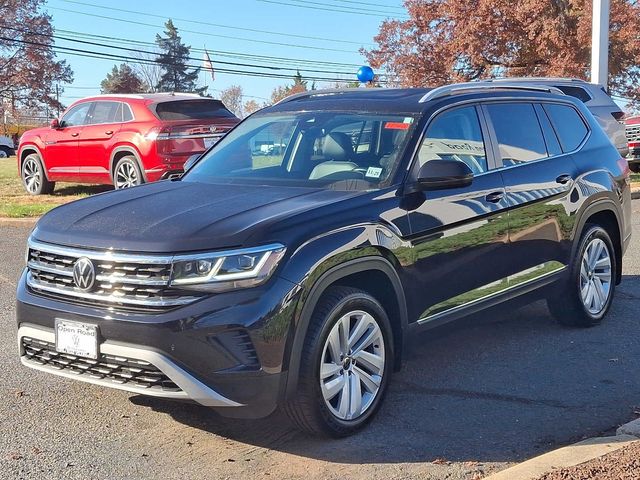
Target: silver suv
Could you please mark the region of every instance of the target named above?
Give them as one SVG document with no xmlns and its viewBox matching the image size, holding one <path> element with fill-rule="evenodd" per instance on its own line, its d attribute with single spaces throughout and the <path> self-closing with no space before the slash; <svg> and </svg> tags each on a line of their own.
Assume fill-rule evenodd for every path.
<svg viewBox="0 0 640 480">
<path fill-rule="evenodd" d="M 602 85 L 587 82 L 579 79 L 559 78 L 510 77 L 506 78 L 488 80 L 492 82 L 505 82 L 521 84 L 552 86 L 560 90 L 565 94 L 576 98 L 583 102 L 591 112 L 623 157 L 629 153 L 623 120 L 624 112 L 613 100 Z"/>
</svg>

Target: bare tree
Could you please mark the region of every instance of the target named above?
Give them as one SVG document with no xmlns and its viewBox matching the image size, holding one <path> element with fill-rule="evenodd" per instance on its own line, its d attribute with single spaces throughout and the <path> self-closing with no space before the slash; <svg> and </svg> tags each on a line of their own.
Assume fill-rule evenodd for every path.
<svg viewBox="0 0 640 480">
<path fill-rule="evenodd" d="M 158 91 L 156 87 L 158 84 L 162 75 L 162 68 L 160 64 L 156 63 L 157 53 L 146 53 L 138 52 L 132 55 L 141 62 L 132 62 L 131 66 L 135 74 L 142 79 L 146 93 L 154 93 Z"/>
<path fill-rule="evenodd" d="M 233 85 L 225 89 L 220 92 L 220 99 L 226 107 L 234 113 L 237 117 L 242 118 L 243 116 L 243 90 L 241 86 L 237 85 Z"/>
</svg>

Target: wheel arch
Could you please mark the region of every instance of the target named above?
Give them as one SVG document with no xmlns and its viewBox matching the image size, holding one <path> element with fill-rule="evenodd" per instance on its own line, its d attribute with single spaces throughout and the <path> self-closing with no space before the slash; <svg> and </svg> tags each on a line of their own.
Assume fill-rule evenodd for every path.
<svg viewBox="0 0 640 480">
<path fill-rule="evenodd" d="M 118 161 L 124 157 L 129 156 L 135 157 L 137 163 L 140 171 L 146 184 L 147 180 L 146 173 L 142 161 L 141 156 L 133 146 L 127 145 L 122 145 L 114 148 L 111 153 L 109 167 L 109 172 L 112 183 L 114 182 L 114 170 L 116 165 Z"/>
<path fill-rule="evenodd" d="M 363 290 L 370 294 L 382 304 L 389 317 L 393 332 L 393 349 L 394 363 L 396 370 L 400 368 L 407 329 L 408 318 L 406 302 L 403 288 L 397 272 L 391 263 L 383 257 L 373 256 L 367 256 L 346 261 L 331 268 L 322 274 L 308 290 L 307 295 L 303 295 L 304 300 L 295 323 L 296 326 L 292 334 L 293 338 L 288 343 L 286 362 L 288 369 L 287 381 L 284 394 L 287 398 L 297 390 L 301 355 L 311 318 L 318 302 L 328 288 L 334 286 L 348 286 Z"/>
<path fill-rule="evenodd" d="M 33 144 L 28 144 L 21 147 L 19 152 L 18 161 L 18 169 L 20 176 L 22 173 L 22 165 L 27 156 L 31 154 L 36 154 L 39 158 L 43 168 L 45 176 L 49 181 L 49 174 L 48 170 L 46 166 L 45 159 L 40 149 L 37 145 Z"/>
<path fill-rule="evenodd" d="M 622 229 L 621 216 L 615 203 L 610 199 L 604 199 L 590 205 L 584 210 L 577 223 L 572 250 L 572 258 L 575 258 L 580 238 L 587 224 L 597 224 L 604 228 L 610 236 L 614 246 L 616 261 L 616 284 L 619 284 L 622 278 L 622 254 L 623 256 L 622 243 L 623 236 Z"/>
</svg>

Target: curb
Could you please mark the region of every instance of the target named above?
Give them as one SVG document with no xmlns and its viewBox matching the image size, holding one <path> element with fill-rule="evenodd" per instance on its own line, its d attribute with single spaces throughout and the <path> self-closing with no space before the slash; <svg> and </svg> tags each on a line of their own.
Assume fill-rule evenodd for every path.
<svg viewBox="0 0 640 480">
<path fill-rule="evenodd" d="M 581 464 L 615 451 L 635 442 L 640 442 L 640 418 L 618 427 L 616 436 L 590 438 L 568 446 L 560 448 L 528 460 L 489 476 L 483 480 L 534 480 L 545 474 L 555 470 L 570 467 Z"/>
<path fill-rule="evenodd" d="M 25 227 L 29 226 L 33 227 L 36 223 L 41 217 L 14 218 L 4 217 L 0 217 L 0 226 L 4 226 Z"/>
</svg>

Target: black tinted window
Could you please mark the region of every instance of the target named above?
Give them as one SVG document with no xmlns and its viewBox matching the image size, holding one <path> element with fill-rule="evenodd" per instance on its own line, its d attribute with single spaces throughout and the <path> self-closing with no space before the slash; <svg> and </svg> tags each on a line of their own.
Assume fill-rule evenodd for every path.
<svg viewBox="0 0 640 480">
<path fill-rule="evenodd" d="M 420 166 L 433 159 L 449 159 L 461 161 L 467 164 L 475 174 L 481 173 L 488 170 L 485 148 L 477 113 L 475 107 L 464 107 L 447 111 L 439 115 L 431 124 L 428 129 L 418 154 L 418 160 Z"/>
<path fill-rule="evenodd" d="M 235 117 L 220 101 L 211 99 L 204 99 L 200 100 L 182 100 L 159 103 L 155 108 L 155 112 L 159 119 L 164 120 L 178 120 L 207 119 L 224 117 L 231 118 Z"/>
<path fill-rule="evenodd" d="M 491 104 L 486 106 L 496 134 L 500 153 L 504 166 L 512 165 L 547 157 L 546 147 L 539 122 L 532 104 L 518 103 L 510 103 L 508 104 Z"/>
<path fill-rule="evenodd" d="M 560 143 L 564 152 L 574 151 L 582 142 L 588 133 L 588 130 L 581 117 L 575 109 L 567 105 L 549 104 L 545 104 L 544 107 L 559 138 Z"/>
<path fill-rule="evenodd" d="M 584 88 L 572 86 L 563 86 L 559 85 L 555 86 L 565 94 L 576 98 L 582 101 L 583 103 L 591 100 L 592 98 L 591 96 Z"/>
<path fill-rule="evenodd" d="M 562 154 L 562 150 L 558 141 L 557 136 L 551 125 L 547 116 L 541 105 L 536 105 L 536 112 L 538 115 L 538 119 L 542 128 L 547 148 L 547 151 L 550 156 Z"/>
<path fill-rule="evenodd" d="M 95 102 L 93 110 L 90 113 L 86 123 L 89 124 L 99 124 L 119 122 L 121 121 L 117 116 L 117 115 L 120 104 L 119 102 L 97 101 L 99 102 Z"/>
</svg>

